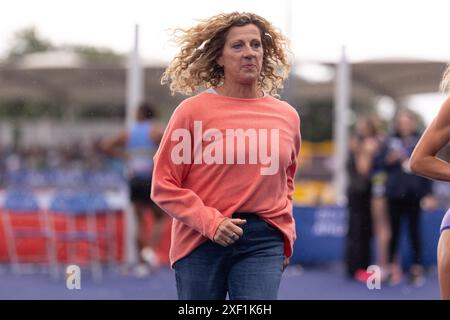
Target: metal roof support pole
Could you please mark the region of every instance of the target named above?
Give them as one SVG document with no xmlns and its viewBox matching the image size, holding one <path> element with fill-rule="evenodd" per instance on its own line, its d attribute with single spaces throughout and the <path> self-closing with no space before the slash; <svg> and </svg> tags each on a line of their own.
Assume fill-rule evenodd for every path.
<svg viewBox="0 0 450 320">
<path fill-rule="evenodd" d="M 336 83 L 334 101 L 334 165 L 333 182 L 335 190 L 337 205 L 346 205 L 346 197 L 347 179 L 348 181 L 346 166 L 349 145 L 348 144 L 349 135 L 348 128 L 350 118 L 351 88 L 351 68 L 347 60 L 345 47 L 343 47 L 341 58 L 337 67 L 336 74 Z"/>
<path fill-rule="evenodd" d="M 136 110 L 139 104 L 143 101 L 144 93 L 144 75 L 140 59 L 139 50 L 139 26 L 135 25 L 134 45 L 132 50 L 129 55 L 128 63 L 126 89 L 126 123 L 129 128 L 135 121 Z"/>
<path fill-rule="evenodd" d="M 136 112 L 139 104 L 143 101 L 144 93 L 144 75 L 139 54 L 139 26 L 135 24 L 134 44 L 133 48 L 129 55 L 128 64 L 126 86 L 126 124 L 129 129 L 135 122 L 136 120 Z M 136 223 L 131 202 L 125 209 L 125 239 L 124 244 L 125 248 L 125 259 L 127 263 L 131 264 L 138 261 L 138 249 L 134 240 L 136 236 L 135 235 L 139 227 Z"/>
</svg>

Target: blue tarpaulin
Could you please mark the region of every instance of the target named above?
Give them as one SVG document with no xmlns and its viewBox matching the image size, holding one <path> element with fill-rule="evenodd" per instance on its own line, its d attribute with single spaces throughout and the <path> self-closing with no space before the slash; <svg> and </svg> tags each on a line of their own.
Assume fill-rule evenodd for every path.
<svg viewBox="0 0 450 320">
<path fill-rule="evenodd" d="M 345 207 L 304 207 L 294 206 L 294 216 L 296 223 L 297 239 L 294 246 L 294 254 L 291 260 L 293 263 L 308 264 L 327 263 L 340 262 L 344 260 L 345 240 L 347 229 L 347 212 Z M 431 212 L 421 212 L 421 219 L 422 256 L 424 265 L 432 265 L 436 264 L 436 253 L 439 236 L 439 227 L 446 210 L 442 209 Z M 400 247 L 403 265 L 409 265 L 411 262 L 411 249 L 409 243 L 409 237 L 407 225 L 407 221 L 403 221 L 402 227 Z M 375 257 L 376 255 L 374 242 L 373 244 L 373 262 L 376 262 Z"/>
</svg>

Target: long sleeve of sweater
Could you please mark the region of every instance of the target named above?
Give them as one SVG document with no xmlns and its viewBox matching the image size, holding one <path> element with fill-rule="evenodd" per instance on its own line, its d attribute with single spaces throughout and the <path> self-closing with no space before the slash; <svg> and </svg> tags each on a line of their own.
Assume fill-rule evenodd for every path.
<svg viewBox="0 0 450 320">
<path fill-rule="evenodd" d="M 225 218 L 217 209 L 205 205 L 201 198 L 192 190 L 183 186 L 183 180 L 189 172 L 191 164 L 175 164 L 172 160 L 172 152 L 180 142 L 177 137 L 177 132 L 190 132 L 190 137 L 185 136 L 186 140 L 194 135 L 191 130 L 190 115 L 186 113 L 182 104 L 173 114 L 164 133 L 159 149 L 154 158 L 154 165 L 153 180 L 151 192 L 151 198 L 167 213 L 174 218 L 196 230 L 207 238 L 212 240 L 219 225 Z"/>
</svg>

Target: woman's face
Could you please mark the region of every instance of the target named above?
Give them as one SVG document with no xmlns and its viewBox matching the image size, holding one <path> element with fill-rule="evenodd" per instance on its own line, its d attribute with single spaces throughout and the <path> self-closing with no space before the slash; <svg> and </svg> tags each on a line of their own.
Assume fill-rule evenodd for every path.
<svg viewBox="0 0 450 320">
<path fill-rule="evenodd" d="M 396 120 L 396 124 L 397 128 L 398 131 L 401 136 L 406 137 L 412 135 L 416 131 L 417 127 L 417 125 L 415 121 L 412 117 L 412 116 L 406 113 L 401 113 Z"/>
<path fill-rule="evenodd" d="M 248 24 L 248 25 L 230 28 L 226 38 L 222 54 L 217 60 L 217 63 L 224 67 L 224 76 L 226 82 L 233 82 L 244 85 L 248 85 L 258 81 L 258 78 L 262 68 L 263 50 L 260 31 L 256 25 L 252 24 Z"/>
<path fill-rule="evenodd" d="M 357 121 L 356 130 L 357 135 L 361 137 L 366 138 L 370 137 L 372 134 L 371 126 L 370 125 L 368 121 L 368 120 L 365 119 Z"/>
</svg>

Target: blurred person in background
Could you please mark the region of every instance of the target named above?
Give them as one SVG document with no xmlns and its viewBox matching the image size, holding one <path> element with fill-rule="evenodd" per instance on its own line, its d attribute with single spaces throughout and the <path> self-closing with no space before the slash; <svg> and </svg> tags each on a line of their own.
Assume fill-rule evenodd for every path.
<svg viewBox="0 0 450 320">
<path fill-rule="evenodd" d="M 285 37 L 267 20 L 255 14 L 234 12 L 214 16 L 187 30 L 178 30 L 181 50 L 168 66 L 162 78 L 162 83 L 170 83 L 171 90 L 189 95 L 198 90 L 204 91 L 183 101 L 174 111 L 155 158 L 152 199 L 173 217 L 170 258 L 175 274 L 179 299 L 225 299 L 228 293 L 229 299 L 276 299 L 283 270 L 288 265 L 296 236 L 292 200 L 300 143 L 300 119 L 296 110 L 288 104 L 275 98 L 290 70 Z M 257 132 L 260 137 L 255 145 Z"/>
<path fill-rule="evenodd" d="M 385 194 L 386 188 L 387 175 L 384 168 L 384 161 L 382 152 L 382 147 L 385 142 L 386 136 L 381 127 L 381 121 L 377 118 L 373 118 L 376 127 L 378 132 L 376 139 L 378 140 L 378 149 L 374 159 L 373 170 L 371 178 L 372 186 L 371 200 L 372 222 L 373 226 L 372 229 L 376 247 L 375 264 L 381 268 L 382 283 L 387 280 L 389 266 L 388 261 L 391 233 L 390 220 L 387 206 L 387 202 Z M 399 267 L 399 258 L 397 254 L 394 259 L 397 270 Z"/>
<path fill-rule="evenodd" d="M 161 239 L 165 213 L 150 199 L 150 190 L 152 178 L 153 164 L 153 157 L 157 149 L 163 133 L 163 127 L 155 119 L 154 107 L 145 101 L 139 107 L 137 111 L 137 121 L 129 130 L 125 130 L 101 143 L 102 149 L 111 155 L 125 159 L 127 163 L 127 174 L 129 181 L 130 200 L 133 206 L 134 212 L 137 218 L 138 228 L 136 242 L 139 255 L 139 262 L 134 271 L 137 276 L 144 276 L 159 266 L 159 262 L 155 250 Z M 153 215 L 154 219 L 154 223 L 150 237 L 147 233 L 146 226 L 146 214 L 150 211 Z"/>
<path fill-rule="evenodd" d="M 430 180 L 414 175 L 411 171 L 409 161 L 412 152 L 419 139 L 420 135 L 418 131 L 418 120 L 416 115 L 410 111 L 405 109 L 398 112 L 394 121 L 394 133 L 386 139 L 383 154 L 384 166 L 387 174 L 386 189 L 386 194 L 392 234 L 389 247 L 389 260 L 390 266 L 389 275 L 391 284 L 397 284 L 401 279 L 401 275 L 395 267 L 394 259 L 399 246 L 402 217 L 406 217 L 408 221 L 409 235 L 412 251 L 412 265 L 409 271 L 411 281 L 413 285 L 420 286 L 425 282 L 424 271 L 421 259 L 422 255 L 420 225 L 421 201 L 427 197 L 431 197 L 432 189 L 432 184 Z"/>
<path fill-rule="evenodd" d="M 449 163 L 437 158 L 436 154 L 450 142 L 450 97 L 448 97 L 442 105 L 438 114 L 426 130 L 415 148 L 411 158 L 411 168 L 413 172 L 419 175 L 433 179 L 445 181 L 450 181 L 450 167 Z M 439 285 L 440 283 L 441 299 L 450 300 L 450 210 L 446 212 L 442 221 L 440 229 L 440 237 L 437 250 Z M 450 91 L 450 66 L 444 75 L 442 84 L 442 88 L 448 92 Z"/>
<path fill-rule="evenodd" d="M 375 157 L 380 145 L 378 138 L 377 128 L 374 120 L 368 117 L 364 117 L 357 120 L 356 126 L 350 142 L 350 151 L 349 160 L 347 164 L 347 169 L 349 177 L 349 185 L 347 190 L 348 206 L 348 229 L 346 239 L 346 258 L 347 272 L 348 276 L 365 283 L 370 275 L 367 271 L 367 268 L 371 262 L 372 215 L 371 210 L 372 186 L 371 178 L 373 170 Z"/>
</svg>

